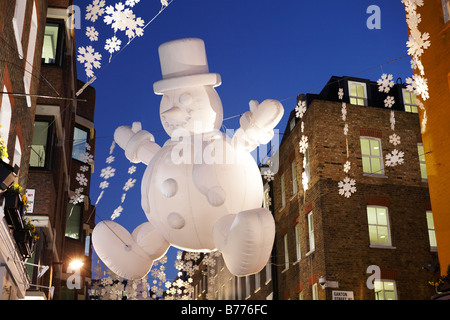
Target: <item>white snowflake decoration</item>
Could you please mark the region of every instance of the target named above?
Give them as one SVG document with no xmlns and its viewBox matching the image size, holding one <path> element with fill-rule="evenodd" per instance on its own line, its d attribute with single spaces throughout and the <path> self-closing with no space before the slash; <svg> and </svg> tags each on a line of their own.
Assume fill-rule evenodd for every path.
<svg viewBox="0 0 450 320">
<path fill-rule="evenodd" d="M 420 31 L 416 28 L 412 28 L 410 34 L 408 42 L 407 40 L 408 54 L 411 56 L 421 56 L 426 48 L 427 50 L 431 44 L 429 40 L 430 36 L 428 32 L 421 34 Z"/>
<path fill-rule="evenodd" d="M 390 122 L 391 130 L 395 130 L 395 123 L 396 125 L 395 115 L 394 111 L 391 111 L 390 116 Z"/>
<path fill-rule="evenodd" d="M 136 173 L 136 166 L 131 166 L 130 168 L 129 166 L 128 172 L 130 175 L 134 173 L 135 171 Z"/>
<path fill-rule="evenodd" d="M 344 128 L 344 135 L 348 135 L 348 132 L 349 128 L 347 123 L 345 123 Z"/>
<path fill-rule="evenodd" d="M 308 190 L 309 184 L 309 179 L 307 174 L 306 171 L 303 171 L 302 174 L 302 186 L 304 191 Z"/>
<path fill-rule="evenodd" d="M 87 186 L 88 180 L 83 173 L 77 173 L 76 175 L 76 179 L 82 187 L 83 186 Z"/>
<path fill-rule="evenodd" d="M 97 41 L 98 39 L 99 32 L 97 31 L 96 31 L 95 27 L 90 27 L 89 25 L 86 29 L 86 35 L 89 39 L 91 41 Z"/>
<path fill-rule="evenodd" d="M 112 216 L 111 214 L 111 219 L 114 220 L 120 216 L 123 211 L 123 207 L 121 206 L 118 207 L 114 210 Z"/>
<path fill-rule="evenodd" d="M 346 121 L 347 111 L 347 107 L 345 101 L 344 103 L 343 101 L 341 110 L 342 116 L 342 120 L 345 121 Z"/>
<path fill-rule="evenodd" d="M 83 153 L 81 153 L 80 156 L 79 160 L 83 162 L 84 163 L 91 163 L 93 160 L 93 155 L 92 155 L 87 152 Z"/>
<path fill-rule="evenodd" d="M 421 96 L 423 100 L 427 100 L 429 97 L 427 79 L 419 75 L 413 75 L 411 79 L 410 77 L 406 79 L 407 86 L 407 90 L 411 92 L 413 92 L 417 95 L 421 95 Z"/>
<path fill-rule="evenodd" d="M 347 198 L 349 198 L 352 194 L 356 192 L 356 181 L 353 179 L 348 178 L 350 177 L 345 177 L 344 180 L 339 182 L 338 184 L 339 190 L 339 194 L 344 196 Z"/>
<path fill-rule="evenodd" d="M 94 0 L 92 4 L 89 4 L 86 8 L 86 12 L 85 19 L 94 22 L 98 19 L 98 17 L 103 15 L 104 13 L 105 0 Z"/>
<path fill-rule="evenodd" d="M 108 183 L 105 179 L 105 181 L 102 181 L 99 186 L 101 189 L 105 189 L 109 187 L 109 181 Z"/>
<path fill-rule="evenodd" d="M 304 101 L 299 101 L 296 107 L 295 106 L 296 116 L 298 118 L 302 118 L 304 114 L 306 111 L 306 102 Z"/>
<path fill-rule="evenodd" d="M 401 142 L 400 136 L 398 136 L 398 135 L 394 133 L 395 134 L 390 135 L 389 138 L 389 142 L 395 146 L 399 145 Z"/>
<path fill-rule="evenodd" d="M 115 148 L 115 142 L 114 139 L 110 147 L 110 153 L 108 154 L 112 154 Z"/>
<path fill-rule="evenodd" d="M 391 167 L 405 163 L 404 162 L 404 152 L 394 149 L 392 152 L 386 155 L 386 166 Z"/>
<path fill-rule="evenodd" d="M 108 167 L 102 169 L 101 172 L 100 177 L 104 178 L 105 180 L 110 178 L 114 176 L 115 174 L 115 170 L 117 169 L 110 167 L 112 166 L 108 166 Z"/>
<path fill-rule="evenodd" d="M 134 7 L 134 5 L 135 5 L 141 1 L 139 0 L 126 0 L 126 3 L 125 3 L 127 6 Z"/>
<path fill-rule="evenodd" d="M 392 81 L 393 77 L 393 75 L 392 74 L 386 75 L 388 74 L 384 74 L 380 77 L 382 78 L 378 80 L 377 83 L 379 87 L 379 92 L 383 92 L 388 93 L 390 90 L 394 85 L 394 81 Z"/>
<path fill-rule="evenodd" d="M 346 161 L 346 163 L 344 165 L 344 172 L 347 173 L 350 171 L 351 167 L 351 163 L 350 161 Z"/>
<path fill-rule="evenodd" d="M 77 188 L 75 191 L 74 195 L 71 196 L 69 202 L 70 203 L 74 205 L 75 205 L 82 202 L 84 199 L 84 195 L 80 194 L 83 192 L 83 188 Z"/>
<path fill-rule="evenodd" d="M 123 188 L 124 191 L 129 191 L 133 186 L 134 188 L 135 182 L 136 184 L 136 179 L 129 178 L 127 182 L 125 184 Z"/>
<path fill-rule="evenodd" d="M 93 77 L 94 73 L 93 72 L 93 68 L 97 69 L 101 67 L 101 63 L 100 61 L 102 57 L 102 55 L 97 52 L 96 53 L 94 49 L 91 45 L 86 47 L 80 47 L 78 50 L 77 60 L 81 63 L 84 63 L 85 71 L 87 76 L 89 77 Z"/>
<path fill-rule="evenodd" d="M 87 165 L 82 165 L 81 167 L 80 165 L 80 170 L 81 172 L 85 172 L 89 171 L 89 166 Z"/>
<path fill-rule="evenodd" d="M 269 182 L 274 180 L 274 173 L 269 169 L 264 171 L 264 179 L 265 179 Z"/>
<path fill-rule="evenodd" d="M 115 157 L 111 155 L 108 157 L 107 156 L 106 163 L 109 164 L 110 164 L 115 161 Z"/>
<path fill-rule="evenodd" d="M 106 40 L 106 43 L 104 49 L 108 51 L 108 52 L 112 54 L 113 53 L 120 50 L 120 48 L 122 41 L 115 36 L 114 36 L 111 38 Z"/>
<path fill-rule="evenodd" d="M 300 153 L 305 154 L 306 151 L 309 145 L 308 141 L 308 137 L 304 135 L 303 135 L 300 142 L 299 143 L 299 149 Z"/>
<path fill-rule="evenodd" d="M 385 100 L 384 99 L 384 104 L 386 108 L 393 108 L 391 107 L 395 104 L 395 100 L 393 96 L 387 96 Z"/>
<path fill-rule="evenodd" d="M 160 1 L 163 8 L 168 6 L 169 5 L 167 0 L 162 0 Z"/>
<path fill-rule="evenodd" d="M 127 8 L 120 2 L 115 4 L 115 6 L 110 6 L 106 7 L 106 13 L 104 18 L 104 22 L 109 25 L 113 28 L 114 32 L 121 31 L 125 31 L 125 33 L 128 37 L 130 39 L 136 36 L 142 36 L 143 34 L 144 21 L 140 18 L 136 18 L 132 10 Z"/>
<path fill-rule="evenodd" d="M 340 100 L 342 100 L 344 95 L 344 93 L 343 88 L 339 88 L 338 92 L 338 96 Z"/>
</svg>

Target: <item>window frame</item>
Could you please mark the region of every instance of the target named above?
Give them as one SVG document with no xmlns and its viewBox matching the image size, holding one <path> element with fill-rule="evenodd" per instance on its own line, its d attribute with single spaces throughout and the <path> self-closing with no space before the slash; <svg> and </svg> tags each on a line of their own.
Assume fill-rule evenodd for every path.
<svg viewBox="0 0 450 320">
<path fill-rule="evenodd" d="M 393 290 L 395 298 L 394 300 L 398 300 L 397 293 L 396 282 L 395 280 L 387 279 L 375 279 L 374 282 L 374 288 L 375 300 L 385 300 L 387 299 L 384 299 L 385 295 L 385 284 L 388 283 L 392 283 L 393 285 L 394 290 Z M 383 289 L 380 291 L 377 292 L 382 292 L 383 294 L 383 299 L 377 299 L 377 293 L 376 289 L 377 283 L 381 283 Z"/>
<path fill-rule="evenodd" d="M 42 57 L 43 51 L 41 54 L 41 63 L 42 65 L 51 66 L 55 66 L 62 67 L 63 65 L 63 61 L 65 45 L 65 24 L 64 20 L 56 19 L 47 19 L 46 24 L 45 22 L 45 27 L 46 29 L 47 25 L 53 25 L 58 26 L 58 30 L 57 41 L 55 51 L 55 61 L 52 63 L 46 63 Z M 44 50 L 45 40 L 45 38 L 43 42 L 42 50 Z M 45 37 L 45 29 L 44 30 L 44 39 Z"/>
<path fill-rule="evenodd" d="M 436 238 L 434 222 L 434 218 L 432 212 L 432 210 L 427 210 L 426 213 L 427 227 L 429 240 L 430 246 L 430 251 L 435 252 L 437 251 L 437 245 Z M 434 225 L 430 226 L 429 221 L 429 214 L 431 215 L 431 219 L 433 224 Z M 432 241 L 430 232 L 432 232 L 434 240 L 434 244 L 436 244 L 436 245 L 432 245 Z"/>
<path fill-rule="evenodd" d="M 289 252 L 288 241 L 288 237 L 287 233 L 283 236 L 284 256 L 284 271 L 289 269 Z"/>
<path fill-rule="evenodd" d="M 286 192 L 285 181 L 284 174 L 282 174 L 280 179 L 281 191 L 281 201 L 282 207 L 283 209 L 286 205 Z"/>
<path fill-rule="evenodd" d="M 366 83 L 357 81 L 348 81 L 349 102 L 350 104 L 360 106 L 367 106 L 368 104 L 368 100 L 367 87 Z M 364 90 L 364 96 L 362 96 L 362 97 L 358 95 L 358 88 L 356 88 L 356 93 L 357 95 L 355 96 L 351 94 L 351 85 L 362 86 Z M 359 100 L 363 99 L 363 104 L 359 104 L 358 101 Z M 356 99 L 356 103 L 354 103 L 353 104 L 352 99 Z"/>
<path fill-rule="evenodd" d="M 90 144 L 90 129 L 81 125 L 77 123 L 75 123 L 73 131 L 72 151 L 72 155 L 71 156 L 72 160 L 76 160 L 80 162 L 84 163 L 81 159 L 74 157 L 74 153 L 75 141 L 75 130 L 77 129 L 86 133 L 86 138 L 85 142 L 84 153 L 88 152 L 88 150 L 86 148 L 86 144 Z"/>
<path fill-rule="evenodd" d="M 296 164 L 296 160 L 294 159 L 291 164 L 291 168 L 292 186 L 292 196 L 296 195 L 298 193 L 297 178 L 297 174 L 296 169 L 297 165 Z"/>
<path fill-rule="evenodd" d="M 297 222 L 294 228 L 295 232 L 296 244 L 296 249 L 297 261 L 300 261 L 301 259 L 301 250 L 300 243 L 301 235 L 300 224 L 301 223 Z"/>
<path fill-rule="evenodd" d="M 47 131 L 47 137 L 46 146 L 47 148 L 45 152 L 45 162 L 43 166 L 35 166 L 29 165 L 30 169 L 37 170 L 50 170 L 53 162 L 54 150 L 55 134 L 54 117 L 50 116 L 44 116 L 36 115 L 34 123 L 39 122 L 48 122 Z M 33 152 L 33 136 L 30 146 L 30 152 Z M 31 161 L 31 155 L 30 158 Z"/>
<path fill-rule="evenodd" d="M 367 205 L 366 208 L 366 212 L 367 222 L 369 234 L 369 239 L 370 247 L 392 247 L 391 231 L 390 226 L 389 211 L 388 207 L 384 206 L 374 205 Z M 379 240 L 378 226 L 386 227 L 387 228 L 387 232 L 388 242 L 386 243 L 380 243 Z M 386 213 L 386 225 L 378 223 L 378 213 L 378 209 L 385 209 Z M 369 223 L 369 215 L 368 208 L 375 208 L 376 210 L 376 215 L 377 223 L 373 224 Z M 370 226 L 375 226 L 377 231 L 377 242 L 372 242 L 372 239 L 370 239 Z"/>
<path fill-rule="evenodd" d="M 422 181 L 428 181 L 427 170 L 426 166 L 425 153 L 423 143 L 417 143 L 418 152 L 419 162 L 421 177 Z M 423 161 L 421 160 L 421 156 L 423 156 Z M 422 148 L 422 155 L 420 148 Z M 423 175 L 425 172 L 425 178 L 424 175 Z M 424 172 L 423 170 L 424 167 Z"/>
<path fill-rule="evenodd" d="M 314 226 L 313 211 L 310 211 L 307 216 L 308 228 L 309 249 L 309 250 L 308 254 L 314 251 L 315 251 L 315 237 L 314 239 L 315 231 Z"/>
<path fill-rule="evenodd" d="M 413 95 L 415 96 L 415 100 L 417 103 L 417 95 L 413 92 L 408 91 L 406 88 L 402 88 L 402 95 L 404 107 L 404 111 L 409 113 L 413 113 L 418 114 L 418 104 L 413 104 L 412 101 Z M 405 95 L 409 95 L 409 100 L 410 98 L 411 103 L 406 103 Z"/>
<path fill-rule="evenodd" d="M 385 176 L 385 172 L 384 163 L 383 153 L 381 139 L 376 137 L 366 136 L 360 136 L 360 144 L 362 159 L 361 157 L 363 171 L 363 175 L 368 176 Z M 361 140 L 365 139 L 369 140 L 369 151 L 370 149 L 370 140 L 377 141 L 379 146 L 380 154 L 379 156 L 375 156 L 371 154 L 369 155 L 363 153 L 363 150 Z M 369 159 L 376 158 L 378 158 L 380 162 L 380 172 L 373 172 L 372 167 L 372 161 L 369 161 L 370 165 L 370 172 L 366 172 L 364 169 L 364 157 L 369 157 Z"/>
<path fill-rule="evenodd" d="M 68 203 L 67 208 L 67 214 L 65 232 L 65 238 L 68 238 L 79 241 L 83 241 L 82 223 L 83 219 L 83 205 L 81 204 L 75 204 Z M 69 225 L 69 221 L 70 217 L 69 214 L 72 209 L 70 208 L 76 208 L 76 207 L 80 209 L 79 214 L 78 229 L 77 238 L 70 236 L 67 235 L 67 226 Z M 72 213 L 74 212 L 73 210 Z"/>
</svg>

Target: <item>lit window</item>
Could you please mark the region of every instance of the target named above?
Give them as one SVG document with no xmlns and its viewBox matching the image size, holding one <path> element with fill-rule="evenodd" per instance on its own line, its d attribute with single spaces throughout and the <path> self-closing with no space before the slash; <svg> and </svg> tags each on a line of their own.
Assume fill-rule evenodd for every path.
<svg viewBox="0 0 450 320">
<path fill-rule="evenodd" d="M 33 137 L 31 148 L 30 157 L 30 167 L 44 168 L 48 168 L 50 160 L 52 140 L 52 128 L 51 121 L 41 120 L 36 120 L 34 124 Z"/>
<path fill-rule="evenodd" d="M 417 145 L 418 149 L 418 153 L 420 166 L 421 176 L 422 179 L 425 180 L 427 179 L 427 172 L 425 159 L 425 155 L 424 148 L 422 143 L 420 143 Z"/>
<path fill-rule="evenodd" d="M 285 186 L 284 175 L 282 175 L 281 178 L 281 194 L 282 206 L 283 208 L 286 204 L 285 191 Z"/>
<path fill-rule="evenodd" d="M 417 103 L 416 94 L 405 89 L 402 89 L 403 95 L 404 107 L 406 112 L 414 113 L 418 113 L 418 107 Z"/>
<path fill-rule="evenodd" d="M 84 158 L 85 157 L 81 156 L 87 152 L 86 147 L 86 145 L 88 142 L 89 131 L 82 129 L 78 127 L 75 127 L 74 130 L 73 147 L 72 154 L 72 158 L 84 162 Z"/>
<path fill-rule="evenodd" d="M 436 249 L 437 247 L 437 245 L 435 233 L 434 221 L 432 211 L 427 211 L 426 213 L 428 232 L 430 245 L 431 249 Z"/>
<path fill-rule="evenodd" d="M 450 18 L 450 0 L 442 0 L 442 6 L 443 10 L 444 22 L 445 23 L 449 22 Z"/>
<path fill-rule="evenodd" d="M 15 145 L 14 155 L 13 162 L 13 168 L 16 164 L 19 168 L 21 165 L 22 151 L 22 147 L 18 136 L 16 136 Z"/>
<path fill-rule="evenodd" d="M 23 56 L 23 53 L 22 42 L 21 42 L 23 34 L 24 21 L 26 9 L 27 1 L 16 1 L 14 15 L 12 22 L 13 26 L 14 33 L 19 54 L 19 56 L 22 60 Z"/>
<path fill-rule="evenodd" d="M 74 239 L 80 239 L 80 228 L 82 213 L 82 207 L 79 205 L 74 205 L 69 203 L 67 209 L 67 221 L 66 225 L 65 236 Z"/>
<path fill-rule="evenodd" d="M 364 173 L 377 174 L 384 174 L 383 160 L 382 155 L 381 144 L 381 140 L 377 138 L 361 137 L 360 139 L 362 156 L 363 170 Z"/>
<path fill-rule="evenodd" d="M 310 212 L 308 215 L 308 224 L 309 242 L 309 252 L 311 252 L 315 250 L 315 241 L 314 236 L 315 230 L 314 232 L 313 216 L 313 212 Z"/>
<path fill-rule="evenodd" d="M 62 37 L 63 32 L 60 30 L 63 29 L 62 24 L 55 22 L 47 22 L 45 29 L 43 46 L 42 51 L 42 63 L 46 64 L 55 65 L 61 65 L 62 48 L 63 44 Z"/>
<path fill-rule="evenodd" d="M 397 300 L 396 293 L 396 286 L 394 281 L 390 280 L 375 280 L 374 283 L 375 299 L 378 300 Z"/>
<path fill-rule="evenodd" d="M 348 84 L 349 85 L 349 89 L 350 103 L 354 105 L 366 106 L 367 104 L 367 94 L 366 87 L 365 83 L 364 83 L 349 81 Z"/>
<path fill-rule="evenodd" d="M 312 300 L 319 300 L 318 293 L 318 288 L 317 283 L 314 283 L 312 286 Z"/>
<path fill-rule="evenodd" d="M 295 231 L 296 245 L 296 249 L 297 261 L 301 259 L 301 255 L 300 240 L 300 225 L 298 222 L 295 226 Z"/>
<path fill-rule="evenodd" d="M 289 267 L 289 260 L 288 243 L 287 234 L 285 234 L 283 238 L 284 248 L 285 265 L 285 269 L 288 269 Z"/>
<path fill-rule="evenodd" d="M 9 95 L 2 95 L 1 99 L 0 118 L 0 137 L 4 139 L 6 147 L 8 144 L 9 134 L 12 112 L 12 107 L 10 97 Z M 3 85 L 3 92 L 8 92 L 7 88 Z"/>
<path fill-rule="evenodd" d="M 25 67 L 25 71 L 23 80 L 24 84 L 25 93 L 30 94 L 31 83 L 32 79 L 35 54 L 37 34 L 38 23 L 38 19 L 36 6 L 36 2 L 33 0 L 33 8 L 30 25 L 29 38 Z M 26 96 L 27 103 L 28 107 L 31 107 L 31 96 Z"/>
<path fill-rule="evenodd" d="M 304 156 L 304 164 L 306 177 L 308 182 L 309 182 L 311 177 L 310 176 L 310 164 L 309 153 L 309 149 L 310 148 L 306 149 Z"/>
<path fill-rule="evenodd" d="M 297 177 L 296 168 L 296 164 L 295 160 L 294 160 L 291 165 L 292 173 L 292 181 L 293 195 L 297 194 Z"/>
<path fill-rule="evenodd" d="M 388 218 L 388 211 L 386 207 L 371 206 L 367 206 L 367 212 L 368 224 L 369 230 L 370 244 L 377 245 L 382 245 L 389 246 L 391 245 L 389 225 Z"/>
</svg>

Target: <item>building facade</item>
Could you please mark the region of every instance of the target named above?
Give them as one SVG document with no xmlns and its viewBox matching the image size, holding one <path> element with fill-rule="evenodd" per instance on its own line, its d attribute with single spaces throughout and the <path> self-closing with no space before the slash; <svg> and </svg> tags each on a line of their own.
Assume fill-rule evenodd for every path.
<svg viewBox="0 0 450 320">
<path fill-rule="evenodd" d="M 277 229 L 275 245 L 277 270 L 277 290 L 280 299 L 330 300 L 339 299 L 371 300 L 376 299 L 429 299 L 435 291 L 427 282 L 434 276 L 422 267 L 428 263 L 432 264 L 438 261 L 432 213 L 416 99 L 402 84 L 395 84 L 389 94 L 396 102 L 389 108 L 385 107 L 386 92 L 379 92 L 377 83 L 364 79 L 344 77 L 332 77 L 319 95 L 299 95 L 299 104 L 306 109 L 292 110 L 279 150 L 280 167 L 273 180 L 273 203 Z M 404 152 L 399 158 L 395 156 L 398 151 Z M 301 118 L 296 118 L 296 113 L 301 113 Z"/>
<path fill-rule="evenodd" d="M 95 90 L 91 87 L 86 87 L 81 95 L 75 96 L 84 83 L 77 80 L 75 41 L 71 10 L 72 1 L 7 0 L 1 2 L 0 20 L 2 27 L 0 33 L 10 46 L 2 46 L 0 53 L 18 70 L 22 70 L 22 75 L 16 71 L 12 74 L 10 66 L 6 64 L 3 73 L 4 92 L 15 92 L 14 96 L 2 94 L 2 110 L 12 110 L 10 122 L 1 115 L 1 126 L 9 122 L 8 153 L 15 155 L 10 160 L 10 164 L 21 163 L 15 182 L 20 184 L 26 191 L 30 204 L 21 217 L 32 224 L 37 236 L 28 255 L 15 258 L 12 265 L 10 254 L 2 256 L 2 299 L 85 299 L 91 275 L 91 254 L 90 235 L 94 226 L 95 214 L 89 198 L 90 176 L 94 169 L 95 133 L 94 126 Z M 2 238 L 2 244 L 11 250 L 20 251 L 20 243 L 13 238 L 14 228 L 2 217 L 2 227 L 8 227 L 9 238 Z M 14 265 L 18 271 L 12 272 Z M 21 46 L 16 44 L 20 38 Z M 4 105 L 13 107 L 8 109 Z"/>
</svg>

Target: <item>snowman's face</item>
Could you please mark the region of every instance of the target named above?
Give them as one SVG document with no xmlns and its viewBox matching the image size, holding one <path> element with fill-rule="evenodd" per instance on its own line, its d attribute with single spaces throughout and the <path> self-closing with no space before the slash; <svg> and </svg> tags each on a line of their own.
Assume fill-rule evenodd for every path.
<svg viewBox="0 0 450 320">
<path fill-rule="evenodd" d="M 220 129 L 223 117 L 223 113 L 221 101 L 215 89 L 211 86 L 200 86 L 170 90 L 163 93 L 163 95 L 160 106 L 160 115 L 161 121 L 166 132 L 171 136 L 174 130 L 179 129 L 187 130 L 191 134 L 198 134 Z"/>
</svg>

